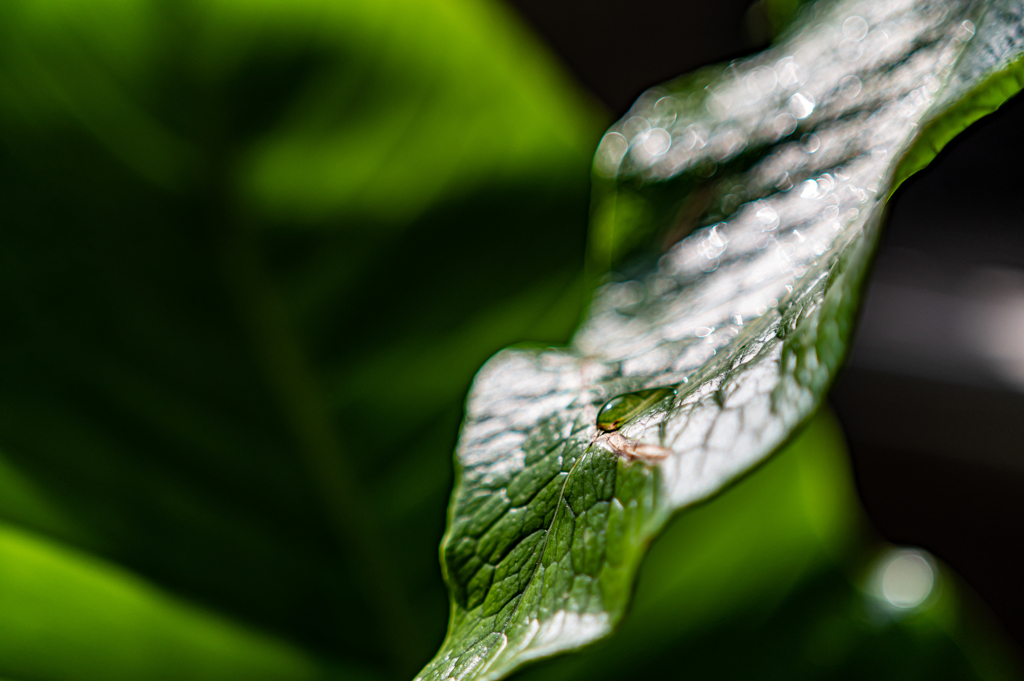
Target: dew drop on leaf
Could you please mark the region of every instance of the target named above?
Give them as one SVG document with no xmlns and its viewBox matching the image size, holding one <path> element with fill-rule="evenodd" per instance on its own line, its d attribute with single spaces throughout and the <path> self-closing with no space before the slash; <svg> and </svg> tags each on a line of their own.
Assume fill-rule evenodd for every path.
<svg viewBox="0 0 1024 681">
<path fill-rule="evenodd" d="M 597 415 L 597 427 L 604 432 L 609 432 L 617 430 L 623 425 L 668 397 L 676 394 L 676 390 L 672 388 L 656 388 L 627 393 L 614 397 L 602 406 Z"/>
</svg>

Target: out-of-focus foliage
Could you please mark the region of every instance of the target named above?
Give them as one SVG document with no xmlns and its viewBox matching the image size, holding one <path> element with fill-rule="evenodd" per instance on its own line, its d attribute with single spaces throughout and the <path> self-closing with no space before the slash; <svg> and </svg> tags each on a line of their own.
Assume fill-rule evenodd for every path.
<svg viewBox="0 0 1024 681">
<path fill-rule="evenodd" d="M 84 679 L 134 681 L 138 679 L 315 679 L 324 677 L 322 663 L 306 652 L 268 636 L 264 636 L 171 598 L 135 575 L 31 533 L 5 524 L 0 531 L 0 659 L 6 677 L 18 679 Z"/>
<path fill-rule="evenodd" d="M 264 638 L 211 620 L 151 590 L 160 589 L 349 665 L 409 675 L 441 640 L 447 608 L 436 557 L 451 480 L 450 458 L 464 390 L 479 365 L 499 347 L 524 338 L 561 342 L 578 319 L 590 159 L 604 121 L 506 10 L 490 2 L 451 1 L 11 0 L 0 5 L 0 515 L 20 530 L 0 546 L 0 592 L 19 596 L 0 607 L 4 643 L 17 646 L 17 657 L 0 655 L 0 675 L 37 679 L 256 678 L 252 668 L 279 666 L 281 677 L 308 678 L 324 670 L 280 642 L 255 655 Z M 136 577 L 82 557 L 76 550 L 123 566 Z M 59 598 L 60 610 L 32 598 Z M 26 546 L 45 553 L 45 570 Z"/>
</svg>

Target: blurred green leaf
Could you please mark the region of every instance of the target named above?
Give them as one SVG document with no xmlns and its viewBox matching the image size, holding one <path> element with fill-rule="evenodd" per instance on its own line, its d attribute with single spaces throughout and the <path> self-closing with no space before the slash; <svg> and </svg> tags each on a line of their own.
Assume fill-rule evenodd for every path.
<svg viewBox="0 0 1024 681">
<path fill-rule="evenodd" d="M 249 631 L 199 609 L 184 604 L 119 568 L 4 524 L 0 528 L 0 598 L 5 606 L 0 611 L 0 656 L 5 674 L 22 679 L 58 679 L 102 681 L 149 679 L 315 679 L 336 678 L 321 661 L 281 641 Z M 348 670 L 341 676 L 345 678 L 371 678 Z"/>
<path fill-rule="evenodd" d="M 621 268 L 597 294 L 568 349 L 503 351 L 487 363 L 475 379 L 457 452 L 458 477 L 441 552 L 453 603 L 448 638 L 420 679 L 499 679 L 532 660 L 577 648 L 608 635 L 624 615 L 641 557 L 673 512 L 710 497 L 776 450 L 816 411 L 845 354 L 865 277 L 877 242 L 886 200 L 923 128 L 951 114 L 953 107 L 981 83 L 1005 83 L 1024 47 L 1019 1 L 872 3 L 843 0 L 818 3 L 804 12 L 783 41 L 761 55 L 699 72 L 647 92 L 604 137 L 596 158 L 592 252 L 597 266 Z M 609 416 L 613 405 L 631 419 L 622 425 Z M 1010 96 L 1012 88 L 999 86 L 993 98 Z"/>
<path fill-rule="evenodd" d="M 501 347 L 527 337 L 563 343 L 579 319 L 590 160 L 604 122 L 507 10 L 483 0 L 293 1 L 13 0 L 0 4 L 0 408 L 0 518 L 129 570 L 159 588 L 326 656 L 405 675 L 421 664 L 441 639 L 447 606 L 435 559 L 451 477 L 450 457 L 462 396 L 479 364 Z M 69 611 L 68 628 L 91 629 L 128 659 L 133 645 L 99 626 L 99 617 L 119 618 L 84 607 Z M 224 675 L 245 675 L 250 663 L 224 648 Z M 87 667 L 85 643 L 64 653 L 66 668 Z M 0 675 L 20 673 L 0 657 Z"/>
</svg>

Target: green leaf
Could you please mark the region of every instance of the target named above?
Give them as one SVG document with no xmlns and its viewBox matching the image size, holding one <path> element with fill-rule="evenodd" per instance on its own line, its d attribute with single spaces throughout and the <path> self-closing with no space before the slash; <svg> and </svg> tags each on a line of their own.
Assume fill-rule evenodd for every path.
<svg viewBox="0 0 1024 681">
<path fill-rule="evenodd" d="M 502 351 L 485 365 L 474 382 L 457 451 L 457 480 L 441 555 L 453 602 L 448 637 L 420 679 L 498 679 L 531 660 L 580 647 L 607 635 L 622 619 L 645 548 L 674 512 L 710 497 L 775 451 L 814 413 L 845 355 L 859 298 L 879 233 L 885 204 L 905 158 L 929 126 L 955 114 L 955 105 L 984 82 L 999 82 L 1024 48 L 1020 2 L 865 2 L 849 0 L 809 6 L 782 42 L 758 56 L 709 69 L 649 91 L 605 136 L 596 155 L 592 249 L 596 266 L 621 268 L 596 294 L 586 319 L 567 349 Z M 612 430 L 600 428 L 599 411 L 609 400 L 628 401 L 631 420 Z M 654 389 L 673 389 L 672 398 L 648 400 Z"/>
<path fill-rule="evenodd" d="M 907 678 L 1014 679 L 1014 662 L 996 649 L 1002 637 L 970 614 L 971 603 L 947 569 L 937 568 L 931 597 L 919 608 L 901 611 L 887 606 L 873 591 L 871 578 L 892 549 L 880 548 L 859 505 L 843 433 L 827 409 L 822 409 L 787 447 L 722 494 L 672 519 L 652 547 L 641 566 L 629 615 L 615 635 L 590 649 L 530 667 L 515 676 L 523 681 L 598 681 L 675 675 L 683 663 L 695 678 L 877 679 L 894 681 Z"/>
<path fill-rule="evenodd" d="M 484 0 L 188 0 L 168 3 L 161 0 L 13 0 L 0 4 L 0 436 L 0 518 L 113 564 L 172 594 L 324 656 L 411 676 L 441 641 L 447 604 L 434 557 L 451 479 L 449 458 L 464 392 L 478 366 L 501 347 L 529 336 L 564 343 L 580 315 L 590 158 L 605 122 L 507 11 Z M 100 613 L 79 609 L 70 623 L 85 632 Z M 107 644 L 129 656 L 128 643 L 111 636 Z M 523 242 L 545 244 L 536 254 L 517 248 Z"/>
<path fill-rule="evenodd" d="M 842 434 L 827 412 L 823 412 L 786 448 L 757 471 L 714 500 L 674 519 L 651 549 L 639 574 L 637 593 L 624 627 L 605 644 L 584 654 L 569 656 L 524 672 L 528 678 L 619 678 L 631 672 L 645 675 L 651 663 L 667 650 L 691 644 L 703 634 L 742 621 L 756 621 L 768 616 L 795 586 L 826 570 L 855 546 L 859 519 L 855 492 L 852 487 Z"/>
<path fill-rule="evenodd" d="M 251 631 L 184 603 L 119 568 L 5 524 L 0 524 L 0 597 L 5 605 L 0 612 L 0 674 L 16 678 L 97 681 L 188 678 L 214 681 L 250 678 L 300 680 L 335 678 L 327 664 L 286 643 Z M 346 669 L 343 678 L 369 677 Z"/>
<path fill-rule="evenodd" d="M 1024 60 L 1013 46 L 1019 43 L 1021 9 L 1018 4 L 1004 0 L 990 3 L 986 13 L 986 30 L 982 32 L 969 44 L 936 109 L 903 157 L 892 182 L 893 190 L 914 173 L 924 168 L 954 137 L 980 118 L 993 112 L 1024 87 Z"/>
</svg>

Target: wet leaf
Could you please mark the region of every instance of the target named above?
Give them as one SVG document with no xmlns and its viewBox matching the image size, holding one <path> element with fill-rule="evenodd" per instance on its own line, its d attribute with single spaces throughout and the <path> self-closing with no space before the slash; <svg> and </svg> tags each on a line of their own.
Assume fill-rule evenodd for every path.
<svg viewBox="0 0 1024 681">
<path fill-rule="evenodd" d="M 587 317 L 567 349 L 502 351 L 482 368 L 472 387 L 457 452 L 458 478 L 441 555 L 453 603 L 448 638 L 420 679 L 497 679 L 533 659 L 577 648 L 607 635 L 623 616 L 640 559 L 650 541 L 674 512 L 713 495 L 778 449 L 814 413 L 844 357 L 888 196 L 905 174 L 929 161 L 951 135 L 1019 89 L 1018 59 L 1024 46 L 1021 2 L 846 1 L 809 5 L 777 45 L 758 56 L 702 71 L 647 92 L 605 136 L 596 153 L 592 243 L 594 261 L 619 271 L 596 294 Z M 615 429 L 599 428 L 599 408 L 627 394 L 630 409 Z M 637 391 L 674 388 L 671 398 L 650 401 Z"/>
<path fill-rule="evenodd" d="M 1002 636 L 971 615 L 970 596 L 944 567 L 937 571 L 927 604 L 911 610 L 895 608 L 877 593 L 874 567 L 892 553 L 881 548 L 869 529 L 858 499 L 843 433 L 827 409 L 823 407 L 789 444 L 726 492 L 672 518 L 642 562 L 628 614 L 615 634 L 597 646 L 523 669 L 514 676 L 523 681 L 612 681 L 624 678 L 674 677 L 683 663 L 692 677 L 722 679 L 783 678 L 800 681 L 873 678 L 880 681 L 935 678 L 985 681 L 1008 681 L 1019 678 L 1012 657 L 997 649 Z"/>
</svg>

